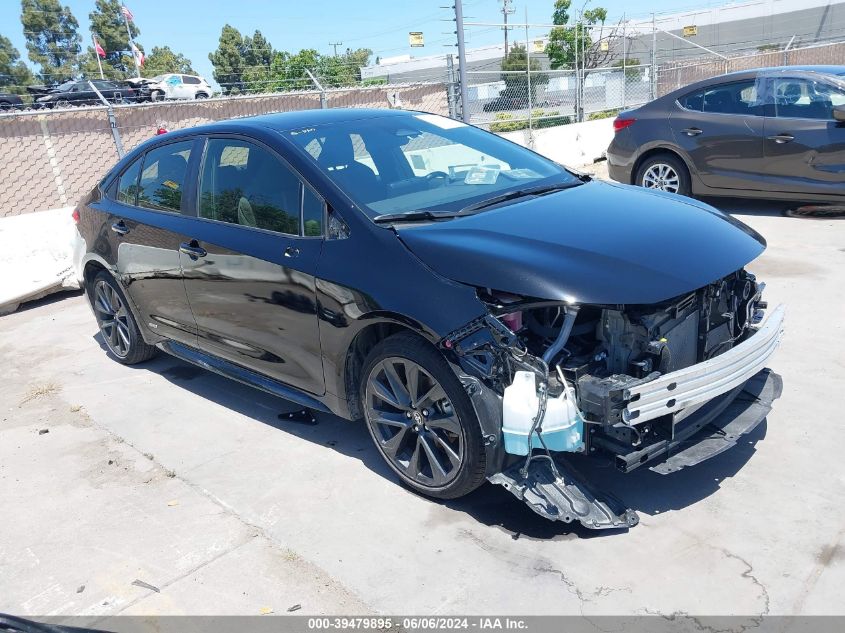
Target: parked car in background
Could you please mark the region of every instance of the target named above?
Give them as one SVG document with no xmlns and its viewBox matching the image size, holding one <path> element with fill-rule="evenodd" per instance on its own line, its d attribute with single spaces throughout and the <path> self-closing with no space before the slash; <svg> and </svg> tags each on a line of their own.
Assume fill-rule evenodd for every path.
<svg viewBox="0 0 845 633">
<path fill-rule="evenodd" d="M 157 136 L 126 155 L 73 211 L 81 239 L 75 262 L 107 350 L 122 364 L 140 363 L 160 350 L 304 406 L 365 423 L 380 454 L 402 483 L 423 494 L 443 499 L 464 496 L 487 480 L 505 487 L 545 518 L 600 528 L 633 527 L 637 513 L 593 491 L 564 460 L 567 453 L 609 457 L 624 473 L 645 465 L 665 475 L 720 453 L 761 422 L 780 393 L 780 377 L 764 368 L 782 336 L 783 307 L 766 310 L 762 284 L 743 267 L 763 252 L 765 240 L 746 225 L 704 204 L 658 192 L 591 180 L 489 132 L 441 116 L 397 110 L 328 109 L 293 112 L 219 122 Z"/>
<path fill-rule="evenodd" d="M 212 89 L 204 78 L 197 76 L 175 73 L 169 73 L 156 76 L 150 79 L 143 78 L 126 80 L 139 91 L 139 101 L 157 101 L 165 99 L 202 99 L 209 98 L 212 94 Z"/>
<path fill-rule="evenodd" d="M 15 109 L 23 109 L 24 104 L 20 96 L 15 94 L 0 92 L 0 111 L 5 111 Z"/>
<path fill-rule="evenodd" d="M 845 201 L 845 66 L 792 66 L 742 71 L 708 79 L 677 90 L 638 108 L 621 113 L 614 122 L 615 135 L 607 151 L 609 174 L 614 180 L 686 195 L 748 197 L 838 203 Z"/>
<path fill-rule="evenodd" d="M 102 102 L 96 91 L 92 87 L 92 83 L 107 101 L 118 104 L 136 101 L 136 92 L 131 86 L 111 81 L 94 79 L 96 80 L 78 80 L 68 81 L 54 87 L 47 88 L 39 86 L 26 89 L 33 95 L 33 106 L 44 108 L 90 105 L 98 105 Z"/>
</svg>

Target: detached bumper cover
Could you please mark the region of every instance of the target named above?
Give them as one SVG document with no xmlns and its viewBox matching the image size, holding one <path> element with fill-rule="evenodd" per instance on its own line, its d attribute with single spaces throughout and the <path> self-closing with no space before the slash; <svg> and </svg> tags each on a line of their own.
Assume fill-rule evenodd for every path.
<svg viewBox="0 0 845 633">
<path fill-rule="evenodd" d="M 673 372 L 625 390 L 624 397 L 629 403 L 622 413 L 623 420 L 629 424 L 637 424 L 679 411 L 688 407 L 711 400 L 737 387 L 762 370 L 770 357 L 777 348 L 782 338 L 785 307 L 779 304 L 770 314 L 758 331 L 745 341 L 713 359 Z"/>
</svg>

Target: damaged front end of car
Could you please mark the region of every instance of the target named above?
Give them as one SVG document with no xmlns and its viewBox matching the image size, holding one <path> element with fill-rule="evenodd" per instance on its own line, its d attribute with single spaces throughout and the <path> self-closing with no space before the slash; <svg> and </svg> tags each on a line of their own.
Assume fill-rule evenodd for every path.
<svg viewBox="0 0 845 633">
<path fill-rule="evenodd" d="M 601 305 L 539 299 L 486 288 L 476 289 L 489 314 L 442 338 L 441 349 L 452 360 L 476 410 L 485 437 L 489 481 L 503 486 L 545 518 L 569 523 L 576 521 L 592 529 L 633 527 L 639 520 L 636 513 L 611 495 L 595 491 L 565 456 L 574 453 L 609 457 L 623 473 L 648 464 L 654 472 L 666 474 L 703 461 L 734 445 L 740 436 L 753 430 L 765 417 L 781 391 L 780 377 L 765 366 L 778 344 L 783 332 L 784 307 L 768 310 L 762 295 L 764 285 L 744 268 L 694 291 L 654 304 Z"/>
</svg>

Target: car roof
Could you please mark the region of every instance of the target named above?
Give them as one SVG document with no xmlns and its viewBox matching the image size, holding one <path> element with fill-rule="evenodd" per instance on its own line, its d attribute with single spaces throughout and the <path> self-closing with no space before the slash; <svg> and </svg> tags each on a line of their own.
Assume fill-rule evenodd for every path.
<svg viewBox="0 0 845 633">
<path fill-rule="evenodd" d="M 386 117 L 402 117 L 417 113 L 412 111 L 400 110 L 353 108 L 333 108 L 331 109 L 311 109 L 261 115 L 223 120 L 182 130 L 175 131 L 170 134 L 189 135 L 261 128 L 280 132 L 320 125 Z"/>
<path fill-rule="evenodd" d="M 815 73 L 845 77 L 845 65 L 792 65 L 786 66 L 765 67 L 736 71 L 712 77 L 692 83 L 677 89 L 663 96 L 660 100 L 667 99 L 671 100 L 689 92 L 702 88 L 722 83 L 726 80 L 733 81 L 739 81 L 747 79 L 755 79 L 759 76 L 774 76 L 787 73 Z"/>
</svg>

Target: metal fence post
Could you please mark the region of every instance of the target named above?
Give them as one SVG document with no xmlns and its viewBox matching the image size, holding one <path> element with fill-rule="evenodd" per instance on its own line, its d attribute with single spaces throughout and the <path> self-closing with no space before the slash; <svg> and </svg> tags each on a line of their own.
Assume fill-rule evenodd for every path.
<svg viewBox="0 0 845 633">
<path fill-rule="evenodd" d="M 534 144 L 532 119 L 533 101 L 530 64 L 531 60 L 530 53 L 530 45 L 528 27 L 528 15 L 526 6 L 525 13 L 526 62 L 527 84 L 528 96 L 527 94 L 528 106 L 528 147 L 533 148 Z"/>
<path fill-rule="evenodd" d="M 446 60 L 447 62 L 447 98 L 449 117 L 455 119 L 459 119 L 457 104 L 456 85 L 456 81 L 454 63 L 454 59 L 452 54 L 447 54 Z"/>
<path fill-rule="evenodd" d="M 320 92 L 320 99 L 321 109 L 327 109 L 328 107 L 326 91 L 322 85 L 313 74 L 310 70 L 306 68 L 305 71 Z"/>
<path fill-rule="evenodd" d="M 118 158 L 124 158 L 125 152 L 120 135 L 112 104 L 106 99 L 93 83 L 89 79 L 88 83 L 91 88 L 97 95 L 101 102 L 106 106 L 109 123 L 118 156 Z"/>
<path fill-rule="evenodd" d="M 627 49 L 626 26 L 626 19 L 623 13 L 622 34 L 623 43 L 622 60 L 622 109 L 626 109 L 627 103 L 627 72 L 626 68 L 627 60 Z"/>
<path fill-rule="evenodd" d="M 651 93 L 650 97 L 652 101 L 657 98 L 658 84 L 657 69 L 657 65 L 656 61 L 657 57 L 657 38 L 656 17 L 654 13 L 652 13 L 652 27 L 653 31 L 652 40 L 651 71 Z"/>
</svg>

